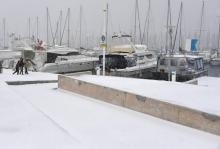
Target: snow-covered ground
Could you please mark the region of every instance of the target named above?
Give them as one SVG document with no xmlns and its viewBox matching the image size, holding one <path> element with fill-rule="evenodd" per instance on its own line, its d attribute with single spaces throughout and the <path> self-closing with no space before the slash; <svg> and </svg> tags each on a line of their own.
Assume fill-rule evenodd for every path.
<svg viewBox="0 0 220 149">
<path fill-rule="evenodd" d="M 211 134 L 166 121 L 156 118 L 124 108 L 116 106 L 103 102 L 87 97 L 57 89 L 57 83 L 51 83 L 49 84 L 28 85 L 18 86 L 10 86 L 11 89 L 24 99 L 32 104 L 55 122 L 79 142 L 88 148 L 93 149 L 132 149 L 136 148 L 143 149 L 149 148 L 160 149 L 182 149 L 189 148 L 193 149 L 197 148 L 202 149 L 220 149 L 220 136 L 216 136 Z"/>
<path fill-rule="evenodd" d="M 3 69 L 3 73 L 1 74 L 0 75 L 0 80 L 3 81 L 11 82 L 16 81 L 41 81 L 48 80 L 46 81 L 51 80 L 58 80 L 58 75 L 56 74 L 45 73 L 39 72 L 33 72 L 29 71 L 28 73 L 30 74 L 26 75 L 20 75 L 14 74 L 14 75 L 11 73 L 15 72 L 11 69 Z"/>
<path fill-rule="evenodd" d="M 83 76 L 73 77 L 73 78 L 100 85 L 113 88 L 120 90 L 125 91 L 152 98 L 171 103 L 178 105 L 183 106 L 194 109 L 212 114 L 219 115 L 220 117 L 220 91 L 219 93 L 220 88 L 216 87 L 215 88 L 203 86 L 196 86 L 194 85 L 175 82 L 160 81 L 152 80 L 141 79 L 127 78 L 115 77 L 103 76 L 81 75 Z"/>
<path fill-rule="evenodd" d="M 203 86 L 211 88 L 216 88 L 220 89 L 220 78 L 212 77 L 200 77 L 202 78 L 198 78 L 198 84 L 199 86 Z"/>
<path fill-rule="evenodd" d="M 84 148 L 91 149 L 132 149 L 136 148 L 143 149 L 149 148 L 160 149 L 196 149 L 220 149 L 220 136 L 218 136 L 194 129 L 149 116 L 144 114 L 103 102 L 91 98 L 57 89 L 57 83 L 39 84 L 12 86 L 8 86 L 4 81 L 46 80 L 51 79 L 57 79 L 57 75 L 32 72 L 28 75 L 12 75 L 12 70 L 4 70 L 4 73 L 0 75 L 0 147 L 6 149 L 49 149 L 47 148 L 60 149 L 72 148 L 80 149 Z M 183 85 L 176 83 L 170 83 L 167 87 L 167 82 L 147 81 L 136 79 L 126 79 L 114 77 L 102 77 L 86 75 L 76 78 L 98 83 L 114 87 L 116 80 L 118 85 L 114 88 L 120 88 L 124 90 L 131 90 L 140 94 L 153 95 L 157 97 L 170 97 L 163 92 L 175 89 L 177 90 L 188 88 L 186 91 L 191 90 L 187 87 L 194 88 L 193 85 Z M 180 97 L 182 96 L 189 97 L 185 94 L 176 95 L 171 97 Z M 205 88 L 210 92 L 208 87 L 200 86 L 196 86 L 200 88 Z M 213 106 L 213 103 L 209 103 L 209 106 Z M 166 84 L 165 91 L 162 90 Z M 143 89 L 138 88 L 142 85 Z M 216 110 L 217 104 L 213 109 Z M 215 87 L 211 90 L 217 90 Z M 219 96 L 217 94 L 210 96 Z M 192 104 L 196 104 L 195 100 Z M 173 102 L 180 102 L 174 100 Z"/>
<path fill-rule="evenodd" d="M 0 81 L 0 140 L 0 148 L 3 149 L 67 149 L 80 148 L 84 148 L 82 144 L 79 141 L 64 130 L 54 121 L 40 111 L 33 107 L 28 101 L 29 100 L 24 100 L 25 98 L 19 95 L 15 92 L 11 90 L 5 82 Z"/>
</svg>

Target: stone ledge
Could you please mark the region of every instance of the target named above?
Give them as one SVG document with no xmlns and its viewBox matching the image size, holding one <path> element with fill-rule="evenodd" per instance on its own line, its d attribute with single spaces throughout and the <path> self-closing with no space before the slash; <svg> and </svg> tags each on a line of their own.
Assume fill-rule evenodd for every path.
<svg viewBox="0 0 220 149">
<path fill-rule="evenodd" d="M 210 114 L 202 111 L 198 111 L 190 108 L 172 104 L 167 102 L 161 101 L 158 99 L 153 99 L 148 97 L 137 95 L 136 94 L 118 90 L 112 88 L 106 87 L 91 83 L 75 79 L 67 76 L 59 75 L 58 78 L 58 88 L 62 89 L 80 94 L 86 96 L 94 98 L 103 101 L 123 107 L 147 114 L 166 120 L 183 125 L 204 131 L 218 135 L 220 135 L 220 117 L 216 115 Z"/>
</svg>

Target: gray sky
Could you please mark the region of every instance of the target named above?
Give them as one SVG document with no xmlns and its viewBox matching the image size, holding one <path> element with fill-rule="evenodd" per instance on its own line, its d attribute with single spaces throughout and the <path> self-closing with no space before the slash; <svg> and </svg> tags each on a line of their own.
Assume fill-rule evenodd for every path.
<svg viewBox="0 0 220 149">
<path fill-rule="evenodd" d="M 36 16 L 39 16 L 40 22 L 40 35 L 45 39 L 46 28 L 45 24 L 46 20 L 46 7 L 48 7 L 52 18 L 52 22 L 55 29 L 55 23 L 58 17 L 59 13 L 61 9 L 66 13 L 67 8 L 71 8 L 71 31 L 74 36 L 79 27 L 79 6 L 82 5 L 83 7 L 83 33 L 89 36 L 97 36 L 101 34 L 103 23 L 103 14 L 102 9 L 104 8 L 105 0 L 6 0 L 1 0 L 0 11 L 0 19 L 5 17 L 7 21 L 7 30 L 10 32 L 15 32 L 20 34 L 27 35 L 27 21 L 30 16 L 32 20 L 32 32 L 34 32 L 35 24 L 35 20 Z M 109 0 L 108 2 L 110 7 L 109 14 L 110 14 L 109 21 L 110 30 L 113 32 L 123 31 L 129 33 L 131 32 L 134 23 L 134 8 L 135 0 Z M 191 33 L 195 32 L 199 30 L 199 26 L 202 3 L 202 0 L 182 0 L 184 5 L 184 14 L 183 29 L 186 33 L 191 32 Z M 167 0 L 152 0 L 151 10 L 150 33 L 158 33 L 165 32 L 166 17 L 167 7 Z M 216 16 L 220 16 L 220 0 L 205 0 L 205 15 L 204 30 L 206 35 L 208 30 L 211 34 L 217 32 L 217 25 L 218 21 Z M 171 0 L 172 13 L 173 17 L 173 23 L 177 24 L 176 23 L 181 0 Z M 139 0 L 140 9 L 142 26 L 143 26 L 144 20 L 146 13 L 148 5 L 148 0 Z M 2 33 L 1 29 L 0 33 Z"/>
</svg>

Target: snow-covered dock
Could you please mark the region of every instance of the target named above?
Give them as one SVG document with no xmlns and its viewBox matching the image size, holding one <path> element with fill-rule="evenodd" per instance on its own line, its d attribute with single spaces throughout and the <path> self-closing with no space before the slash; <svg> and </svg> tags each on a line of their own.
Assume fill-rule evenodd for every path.
<svg viewBox="0 0 220 149">
<path fill-rule="evenodd" d="M 167 120 L 212 133 L 220 135 L 220 98 L 219 88 L 211 88 L 204 86 L 197 86 L 188 84 L 171 82 L 137 79 L 114 77 L 93 76 L 89 75 L 82 75 L 84 76 L 74 77 L 59 76 L 59 87 L 66 90 L 74 92 L 91 97 L 111 103 L 124 107 L 148 114 Z"/>
<path fill-rule="evenodd" d="M 143 149 L 149 148 L 160 149 L 182 149 L 189 148 L 196 149 L 194 148 L 204 149 L 218 149 L 220 145 L 220 136 L 218 136 L 194 129 L 156 118 L 151 116 L 121 107 L 110 104 L 77 94 L 58 89 L 56 83 L 52 83 L 48 84 L 44 84 L 15 86 L 9 86 L 12 90 L 29 102 L 36 108 L 53 120 L 59 127 L 67 132 L 84 147 L 91 149 L 132 149 L 136 148 Z M 51 136 L 54 133 L 50 132 Z"/>
<path fill-rule="evenodd" d="M 23 96 L 19 95 L 15 92 L 4 82 L 0 81 L 0 95 L 1 93 L 0 102 L 0 145 L 2 149 L 46 149 L 50 148 L 57 149 L 62 149 L 83 148 L 83 145 L 79 143 L 77 139 L 75 139 L 67 132 L 63 129 L 59 127 L 59 126 L 55 121 L 51 119 L 36 107 L 35 107 Z"/>
<path fill-rule="evenodd" d="M 214 149 L 219 149 L 220 145 L 220 136 L 212 134 L 181 125 L 177 124 L 118 106 L 113 105 L 99 100 L 63 90 L 58 88 L 57 83 L 34 84 L 20 85 L 9 85 L 4 82 L 13 77 L 12 81 L 18 81 L 22 79 L 22 81 L 29 80 L 28 75 L 20 76 L 13 76 L 10 71 L 8 75 L 0 74 L 0 77 L 5 79 L 0 82 L 0 113 L 1 117 L 0 124 L 0 146 L 5 149 L 39 149 L 37 148 L 46 149 L 50 148 L 59 149 L 67 149 L 71 148 L 84 149 L 84 148 L 91 149 L 132 149 L 137 148 L 144 149 L 148 148 L 161 149 L 183 149 L 187 148 Z M 54 78 L 53 74 L 36 73 L 34 72 L 29 75 L 34 76 L 35 80 L 40 80 Z M 89 77 L 89 80 L 95 78 Z"/>
<path fill-rule="evenodd" d="M 37 72 L 31 72 L 30 70 L 28 75 L 24 74 L 25 75 L 20 75 L 14 74 L 13 76 L 13 70 L 9 69 L 3 69 L 3 73 L 1 74 L 0 75 L 0 80 L 5 82 L 10 85 L 18 85 L 31 84 L 44 83 L 48 83 L 57 82 L 58 78 L 58 75 L 56 74 L 45 73 Z"/>
</svg>

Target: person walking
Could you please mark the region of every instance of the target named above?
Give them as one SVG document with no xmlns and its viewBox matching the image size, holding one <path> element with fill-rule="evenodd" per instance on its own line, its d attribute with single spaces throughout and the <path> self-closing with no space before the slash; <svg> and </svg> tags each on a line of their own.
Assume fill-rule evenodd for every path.
<svg viewBox="0 0 220 149">
<path fill-rule="evenodd" d="M 18 60 L 15 67 L 15 72 L 14 70 L 13 74 L 17 73 L 18 76 L 19 74 L 19 70 L 20 60 Z"/>
<path fill-rule="evenodd" d="M 28 63 L 27 58 L 24 63 L 25 73 L 26 74 L 28 74 Z"/>
<path fill-rule="evenodd" d="M 19 64 L 20 72 L 21 73 L 18 73 L 23 75 L 24 62 L 22 57 L 21 56 Z"/>
</svg>

